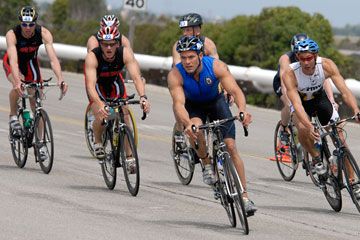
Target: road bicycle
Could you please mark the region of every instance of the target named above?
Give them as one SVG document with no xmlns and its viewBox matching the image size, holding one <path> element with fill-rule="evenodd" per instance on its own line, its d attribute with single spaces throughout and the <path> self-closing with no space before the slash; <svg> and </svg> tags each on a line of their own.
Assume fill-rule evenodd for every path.
<svg viewBox="0 0 360 240">
<path fill-rule="evenodd" d="M 274 146 L 275 158 L 279 172 L 282 177 L 285 181 L 291 181 L 294 177 L 299 166 L 302 162 L 302 168 L 305 169 L 306 175 L 309 175 L 314 184 L 317 184 L 317 179 L 313 177 L 314 176 L 308 173 L 311 171 L 311 160 L 309 159 L 309 155 L 302 147 L 297 138 L 297 130 L 293 122 L 293 115 L 291 114 L 289 123 L 284 130 L 280 119 L 275 128 L 274 141 Z M 281 138 L 282 131 L 286 131 L 289 135 L 286 140 L 282 139 Z"/>
<path fill-rule="evenodd" d="M 117 168 L 122 167 L 127 187 L 131 195 L 134 196 L 138 195 L 140 180 L 140 170 L 138 154 L 133 135 L 131 130 L 125 121 L 125 110 L 124 106 L 132 104 L 140 104 L 140 100 L 132 100 L 136 94 L 134 94 L 124 99 L 108 100 L 106 102 L 106 108 L 108 108 L 110 115 L 108 119 L 105 119 L 103 123 L 105 127 L 103 139 L 103 144 L 105 151 L 105 158 L 99 161 L 101 166 L 102 174 L 107 187 L 111 190 L 115 188 L 117 176 Z M 146 114 L 144 111 L 142 118 L 143 121 L 146 117 Z"/>
<path fill-rule="evenodd" d="M 346 136 L 346 132 L 344 129 L 345 122 L 355 120 L 356 116 L 334 121 L 332 119 L 329 124 L 322 127 L 319 121 L 314 121 L 313 124 L 320 134 L 320 154 L 322 161 L 326 168 L 326 173 L 318 176 L 318 182 L 317 186 L 322 190 L 330 206 L 337 212 L 341 211 L 342 205 L 342 201 L 341 190 L 345 188 L 349 193 L 350 196 L 358 211 L 360 212 L 360 171 L 358 165 L 347 144 L 340 137 L 340 135 Z M 311 172 L 315 176 L 314 172 Z"/>
<path fill-rule="evenodd" d="M 226 119 L 212 121 L 199 126 L 198 127 L 199 130 L 205 130 L 211 140 L 208 144 L 208 151 L 211 155 L 213 160 L 212 162 L 217 180 L 213 187 L 214 191 L 214 194 L 219 196 L 220 202 L 226 211 L 229 220 L 232 227 L 236 227 L 236 219 L 235 208 L 244 234 L 248 234 L 249 232 L 247 217 L 253 215 L 253 213 L 246 213 L 245 210 L 243 195 L 245 191 L 240 180 L 239 176 L 224 142 L 223 136 L 221 132 L 221 128 L 225 123 L 240 119 L 237 115 Z M 246 137 L 248 134 L 247 128 L 244 127 L 245 135 Z M 242 121 L 243 118 L 243 114 L 239 116 Z M 196 131 L 195 125 L 192 131 Z"/>
<path fill-rule="evenodd" d="M 92 156 L 96 158 L 96 156 L 94 150 L 94 134 L 92 126 L 94 119 L 95 121 L 95 116 L 92 111 L 91 107 L 91 103 L 89 103 L 86 108 L 84 120 L 84 130 L 86 142 L 88 149 Z M 133 134 L 136 147 L 138 144 L 138 132 L 136 124 L 136 121 L 133 112 L 130 107 L 131 106 L 127 106 L 127 108 L 123 110 L 125 116 L 125 120 L 129 119 L 130 120 L 126 122 Z M 130 80 L 127 80 L 126 83 L 131 82 Z"/>
<path fill-rule="evenodd" d="M 18 133 L 15 133 L 10 129 L 9 139 L 12 153 L 15 163 L 19 168 L 23 168 L 26 163 L 28 155 L 28 149 L 32 147 L 34 148 L 35 160 L 40 166 L 43 172 L 47 174 L 51 171 L 53 165 L 54 155 L 54 143 L 51 123 L 48 115 L 42 105 L 42 100 L 45 99 L 45 95 L 42 90 L 46 87 L 57 86 L 57 83 L 49 83 L 52 78 L 48 79 L 38 83 L 30 83 L 22 84 L 23 89 L 30 89 L 34 91 L 33 95 L 27 94 L 23 94 L 22 98 L 19 99 L 18 106 L 17 115 L 22 128 Z M 34 97 L 35 103 L 34 115 L 27 107 L 27 103 L 26 99 L 29 99 Z M 63 96 L 63 90 L 61 93 L 59 100 L 61 100 Z"/>
</svg>

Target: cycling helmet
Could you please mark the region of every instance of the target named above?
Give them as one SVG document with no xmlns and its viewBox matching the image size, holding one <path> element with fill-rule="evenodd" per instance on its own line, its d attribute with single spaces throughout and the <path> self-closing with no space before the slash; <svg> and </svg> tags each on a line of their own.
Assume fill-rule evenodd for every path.
<svg viewBox="0 0 360 240">
<path fill-rule="evenodd" d="M 119 41 L 120 37 L 120 34 L 117 27 L 114 25 L 110 26 L 104 26 L 100 28 L 97 34 L 97 39 L 100 41 L 108 41 L 115 40 Z"/>
<path fill-rule="evenodd" d="M 19 15 L 18 17 L 21 22 L 35 22 L 37 20 L 38 16 L 38 15 L 34 7 L 30 6 L 24 6 L 26 7 L 22 7 L 19 13 Z"/>
<path fill-rule="evenodd" d="M 100 22 L 100 26 L 103 27 L 115 25 L 117 28 L 120 24 L 120 23 L 118 19 L 115 15 L 104 15 Z"/>
<path fill-rule="evenodd" d="M 294 51 L 294 47 L 297 42 L 304 40 L 309 38 L 307 34 L 303 33 L 299 33 L 297 34 L 292 37 L 291 44 L 291 51 Z"/>
<path fill-rule="evenodd" d="M 182 28 L 189 27 L 200 26 L 201 28 L 202 22 L 203 24 L 202 18 L 199 14 L 195 13 L 190 13 L 181 17 L 179 21 L 179 27 Z"/>
<path fill-rule="evenodd" d="M 297 53 L 307 52 L 314 53 L 318 53 L 319 51 L 319 47 L 317 43 L 313 40 L 309 38 L 304 40 L 303 40 L 296 43 L 294 47 L 294 52 Z"/>
<path fill-rule="evenodd" d="M 203 51 L 203 44 L 201 40 L 197 37 L 193 36 L 182 36 L 178 42 L 177 41 L 176 50 L 179 53 L 186 51 L 196 51 L 198 54 Z"/>
</svg>

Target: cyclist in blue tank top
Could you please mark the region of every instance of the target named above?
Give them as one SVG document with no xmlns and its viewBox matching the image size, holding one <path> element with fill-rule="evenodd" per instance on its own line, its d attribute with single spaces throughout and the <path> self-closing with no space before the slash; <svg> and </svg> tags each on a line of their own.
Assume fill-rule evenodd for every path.
<svg viewBox="0 0 360 240">
<path fill-rule="evenodd" d="M 193 140 L 197 140 L 199 146 L 196 152 L 201 160 L 204 167 L 203 172 L 203 179 L 206 184 L 213 185 L 216 181 L 212 167 L 211 162 L 207 153 L 204 134 L 201 130 L 193 134 L 192 125 L 198 126 L 204 123 L 207 119 L 214 120 L 227 118 L 232 116 L 229 106 L 226 102 L 224 97 L 222 88 L 219 87 L 221 84 L 225 90 L 235 98 L 235 103 L 238 107 L 239 113 L 244 113 L 243 125 L 248 126 L 251 121 L 251 115 L 246 112 L 246 100 L 243 93 L 236 83 L 226 64 L 219 60 L 211 57 L 203 56 L 203 44 L 200 39 L 194 36 L 182 36 L 177 44 L 177 50 L 180 55 L 181 63 L 177 64 L 168 74 L 168 87 L 173 100 L 173 110 L 177 120 L 185 127 L 185 133 Z M 236 148 L 235 137 L 235 124 L 231 121 L 221 129 L 225 142 L 245 190 L 246 188 L 246 182 L 244 164 L 240 157 Z M 244 194 L 246 212 L 253 212 L 257 210 L 253 202 L 248 199 L 246 190 Z"/>
</svg>

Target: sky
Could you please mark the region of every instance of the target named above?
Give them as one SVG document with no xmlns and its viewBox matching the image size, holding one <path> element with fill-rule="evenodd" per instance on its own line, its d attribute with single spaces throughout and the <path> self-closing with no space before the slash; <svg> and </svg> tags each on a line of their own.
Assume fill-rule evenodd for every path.
<svg viewBox="0 0 360 240">
<path fill-rule="evenodd" d="M 285 0 L 144 0 L 147 4 L 147 11 L 157 14 L 167 14 L 182 15 L 191 12 L 195 12 L 201 14 L 205 19 L 222 17 L 221 18 L 229 19 L 238 15 L 257 15 L 261 12 L 263 8 L 281 6 L 298 6 L 301 10 L 310 14 L 319 13 L 329 20 L 331 25 L 334 27 L 343 27 L 347 24 L 355 25 L 360 23 L 360 16 L 359 12 L 360 6 L 360 0 Z M 106 0 L 108 4 L 114 8 L 122 7 L 124 0 Z M 51 2 L 54 0 L 36 0 L 40 2 Z"/>
</svg>

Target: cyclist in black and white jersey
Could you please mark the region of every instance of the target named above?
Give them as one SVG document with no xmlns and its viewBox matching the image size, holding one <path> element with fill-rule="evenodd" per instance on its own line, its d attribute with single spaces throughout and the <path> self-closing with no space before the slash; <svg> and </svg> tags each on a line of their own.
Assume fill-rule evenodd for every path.
<svg viewBox="0 0 360 240">
<path fill-rule="evenodd" d="M 277 72 L 273 80 L 273 85 L 274 91 L 283 103 L 283 107 L 281 111 L 281 123 L 283 128 L 280 135 L 280 139 L 285 142 L 288 142 L 289 134 L 285 129 L 289 122 L 291 110 L 290 111 L 291 104 L 286 94 L 286 88 L 281 78 L 282 75 L 291 63 L 297 62 L 298 60 L 294 51 L 294 47 L 297 42 L 304 40 L 308 38 L 307 34 L 303 33 L 298 33 L 293 36 L 291 42 L 291 50 L 282 55 L 279 59 L 279 63 Z M 326 80 L 324 84 L 324 88 L 332 104 L 338 107 L 334 99 L 333 92 L 329 80 Z"/>
<path fill-rule="evenodd" d="M 354 114 L 357 115 L 357 121 L 359 122 L 360 111 L 354 96 L 347 86 L 336 65 L 331 59 L 318 57 L 319 48 L 318 44 L 313 40 L 308 38 L 295 44 L 295 50 L 296 56 L 299 61 L 291 64 L 284 73 L 283 78 L 285 85 L 287 89 L 286 93 L 294 108 L 295 112 L 294 121 L 298 130 L 298 138 L 303 147 L 311 154 L 316 171 L 318 175 L 326 174 L 326 167 L 321 163 L 320 154 L 316 149 L 313 142 L 320 140 L 319 134 L 314 128 L 309 117 L 316 113 L 322 125 L 326 125 L 331 119 L 335 119 L 339 117 L 338 113 L 334 106 L 330 101 L 324 89 L 325 78 L 331 78 L 337 88 L 340 92 L 345 103 L 352 109 Z"/>
</svg>

